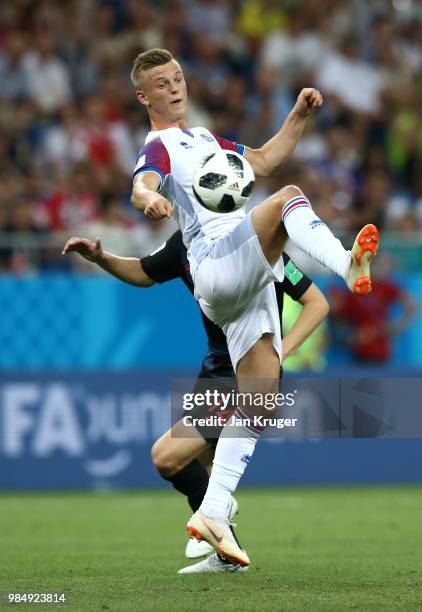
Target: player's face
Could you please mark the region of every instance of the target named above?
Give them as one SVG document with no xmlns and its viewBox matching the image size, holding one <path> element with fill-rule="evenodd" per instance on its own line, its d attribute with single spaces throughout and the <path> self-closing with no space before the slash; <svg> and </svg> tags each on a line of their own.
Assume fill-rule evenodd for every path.
<svg viewBox="0 0 422 612">
<path fill-rule="evenodd" d="M 185 117 L 187 102 L 187 94 L 186 83 L 180 65 L 174 59 L 166 64 L 151 69 L 143 73 L 143 89 L 137 92 L 138 99 L 142 104 L 146 105 L 150 113 L 170 121 L 176 121 Z"/>
</svg>

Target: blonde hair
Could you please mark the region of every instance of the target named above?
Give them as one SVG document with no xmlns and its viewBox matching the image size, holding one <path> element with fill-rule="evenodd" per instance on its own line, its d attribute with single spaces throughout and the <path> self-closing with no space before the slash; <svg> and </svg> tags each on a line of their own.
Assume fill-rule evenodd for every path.
<svg viewBox="0 0 422 612">
<path fill-rule="evenodd" d="M 136 89 L 142 87 L 142 72 L 149 70 L 157 66 L 164 65 L 174 59 L 172 53 L 165 49 L 154 48 L 139 54 L 134 61 L 131 73 L 131 80 Z"/>
</svg>

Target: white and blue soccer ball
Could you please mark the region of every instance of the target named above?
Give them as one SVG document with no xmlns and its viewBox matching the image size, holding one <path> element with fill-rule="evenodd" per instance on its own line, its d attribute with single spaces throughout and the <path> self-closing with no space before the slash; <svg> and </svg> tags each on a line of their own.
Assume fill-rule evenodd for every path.
<svg viewBox="0 0 422 612">
<path fill-rule="evenodd" d="M 229 213 L 244 206 L 251 194 L 255 181 L 255 177 L 252 167 L 245 158 L 236 152 L 228 150 L 222 150 L 207 157 L 203 163 L 196 171 L 193 178 L 193 191 L 198 202 L 206 208 L 216 213 Z"/>
</svg>

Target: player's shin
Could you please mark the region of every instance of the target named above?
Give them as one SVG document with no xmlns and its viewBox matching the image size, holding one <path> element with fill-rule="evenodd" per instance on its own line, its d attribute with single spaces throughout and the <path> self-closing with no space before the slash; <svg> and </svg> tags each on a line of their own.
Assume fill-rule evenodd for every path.
<svg viewBox="0 0 422 612">
<path fill-rule="evenodd" d="M 351 262 L 351 253 L 344 248 L 339 239 L 336 238 L 324 222 L 316 216 L 308 199 L 303 194 L 290 198 L 284 205 L 282 211 L 282 220 L 290 239 L 305 252 L 317 261 L 343 278 L 347 278 Z"/>
<path fill-rule="evenodd" d="M 221 434 L 216 448 L 213 465 L 207 490 L 201 506 L 201 512 L 205 515 L 217 520 L 225 520 L 232 493 L 234 492 L 255 450 L 255 446 L 264 428 L 253 425 L 253 418 L 249 418 L 238 408 L 225 426 Z"/>
</svg>

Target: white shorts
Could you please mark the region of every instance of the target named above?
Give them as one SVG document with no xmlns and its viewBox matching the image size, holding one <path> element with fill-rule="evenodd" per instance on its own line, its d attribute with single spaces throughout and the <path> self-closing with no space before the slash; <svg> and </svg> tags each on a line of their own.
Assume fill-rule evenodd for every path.
<svg viewBox="0 0 422 612">
<path fill-rule="evenodd" d="M 201 253 L 201 245 L 195 245 L 190 256 L 195 288 L 195 296 L 198 300 L 202 310 L 207 317 L 222 328 L 227 338 L 227 342 L 232 364 L 235 371 L 239 361 L 265 333 L 273 334 L 273 345 L 281 360 L 282 355 L 281 342 L 281 325 L 273 281 L 282 281 L 284 277 L 284 268 L 282 256 L 272 268 L 263 253 L 249 213 L 230 233 L 214 242 L 201 257 L 199 264 L 194 258 L 196 253 Z"/>
</svg>

